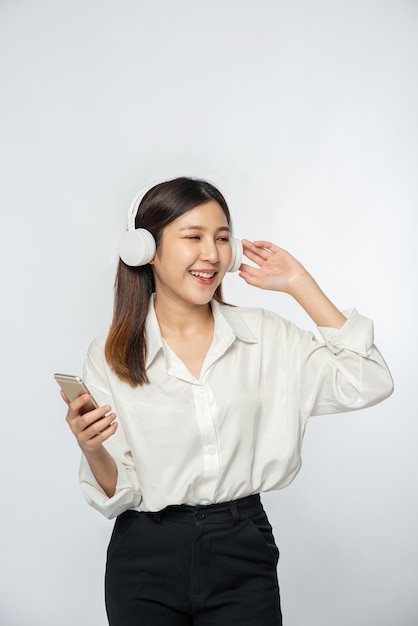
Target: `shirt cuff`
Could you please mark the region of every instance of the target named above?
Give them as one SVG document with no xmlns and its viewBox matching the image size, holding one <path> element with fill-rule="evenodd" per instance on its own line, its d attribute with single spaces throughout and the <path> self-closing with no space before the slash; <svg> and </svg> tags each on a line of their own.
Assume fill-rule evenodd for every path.
<svg viewBox="0 0 418 626">
<path fill-rule="evenodd" d="M 340 329 L 324 327 L 317 327 L 331 353 L 336 355 L 345 349 L 356 353 L 364 357 L 369 357 L 373 350 L 374 346 L 374 342 L 373 321 L 359 314 L 356 309 L 349 309 L 342 312 L 348 319 Z"/>
<path fill-rule="evenodd" d="M 122 464 L 117 462 L 117 481 L 114 495 L 109 498 L 96 480 L 84 455 L 82 455 L 79 475 L 81 488 L 86 501 L 94 508 L 103 514 L 106 518 L 111 519 L 116 517 L 128 509 L 132 509 L 138 507 L 141 501 L 141 497 L 138 490 L 134 489 L 129 470 Z"/>
</svg>

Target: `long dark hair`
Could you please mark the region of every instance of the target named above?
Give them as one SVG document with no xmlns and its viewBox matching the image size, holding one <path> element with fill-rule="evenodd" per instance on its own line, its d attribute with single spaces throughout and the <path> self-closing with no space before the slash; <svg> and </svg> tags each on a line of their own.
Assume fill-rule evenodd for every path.
<svg viewBox="0 0 418 626">
<path fill-rule="evenodd" d="M 105 347 L 105 356 L 108 362 L 119 378 L 134 386 L 149 383 L 145 367 L 147 352 L 145 332 L 145 323 L 148 310 L 150 297 L 155 290 L 153 270 L 150 264 L 139 267 L 130 267 L 120 260 L 118 265 L 115 283 L 115 292 L 113 317 Z M 145 228 L 151 232 L 159 249 L 163 228 L 190 210 L 213 199 L 221 206 L 229 226 L 231 222 L 229 210 L 225 199 L 218 189 L 205 180 L 181 177 L 157 185 L 148 191 L 143 198 L 138 209 L 135 221 L 135 228 Z M 222 301 L 222 288 L 220 284 L 213 295 L 215 300 Z"/>
</svg>

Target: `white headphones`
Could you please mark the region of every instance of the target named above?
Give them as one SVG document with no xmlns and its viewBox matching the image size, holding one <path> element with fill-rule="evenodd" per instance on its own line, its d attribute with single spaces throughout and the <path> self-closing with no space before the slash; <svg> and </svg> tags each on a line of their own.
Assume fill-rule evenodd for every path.
<svg viewBox="0 0 418 626">
<path fill-rule="evenodd" d="M 133 267 L 137 267 L 148 264 L 154 258 L 156 251 L 156 244 L 153 236 L 148 230 L 141 228 L 135 229 L 135 218 L 140 204 L 144 196 L 154 185 L 147 187 L 139 192 L 132 201 L 128 213 L 128 230 L 123 233 L 119 241 L 118 248 L 118 252 L 120 257 L 125 264 Z M 232 251 L 231 262 L 227 272 L 234 272 L 238 270 L 242 262 L 243 253 L 243 249 L 241 240 L 231 237 L 230 242 Z"/>
</svg>

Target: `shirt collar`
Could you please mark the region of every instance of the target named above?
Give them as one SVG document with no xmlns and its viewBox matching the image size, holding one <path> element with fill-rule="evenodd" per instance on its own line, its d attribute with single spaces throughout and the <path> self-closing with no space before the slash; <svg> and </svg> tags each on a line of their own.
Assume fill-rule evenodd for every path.
<svg viewBox="0 0 418 626">
<path fill-rule="evenodd" d="M 236 338 L 247 343 L 258 343 L 257 339 L 251 331 L 242 317 L 240 313 L 240 308 L 218 302 L 212 299 L 211 304 L 215 322 L 215 330 L 217 320 L 224 321 L 222 325 L 227 324 Z"/>
<path fill-rule="evenodd" d="M 155 294 L 152 294 L 150 298 L 147 316 L 145 325 L 147 346 L 146 368 L 148 368 L 156 356 L 159 351 L 163 349 L 163 342 L 157 318 L 155 312 L 154 306 Z"/>
<path fill-rule="evenodd" d="M 216 335 L 224 335 L 226 340 L 228 335 L 232 335 L 236 338 L 247 343 L 258 343 L 258 341 L 249 328 L 240 314 L 240 309 L 233 306 L 220 303 L 215 300 L 211 300 L 211 305 L 214 317 Z M 159 326 L 154 307 L 155 294 L 151 295 L 148 312 L 146 320 L 146 329 L 147 349 L 146 368 L 148 368 L 153 361 L 160 350 L 163 350 L 163 342 Z"/>
</svg>

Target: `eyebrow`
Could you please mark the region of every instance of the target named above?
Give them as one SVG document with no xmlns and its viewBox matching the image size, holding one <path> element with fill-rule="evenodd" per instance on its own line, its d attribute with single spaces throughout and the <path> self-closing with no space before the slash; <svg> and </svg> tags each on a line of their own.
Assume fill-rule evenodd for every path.
<svg viewBox="0 0 418 626">
<path fill-rule="evenodd" d="M 207 230 L 207 228 L 202 226 L 196 225 L 190 225 L 188 226 L 183 227 L 179 230 L 183 231 L 190 230 Z M 230 230 L 229 226 L 221 226 L 216 229 L 216 232 L 222 231 L 226 231 L 230 232 Z"/>
</svg>

